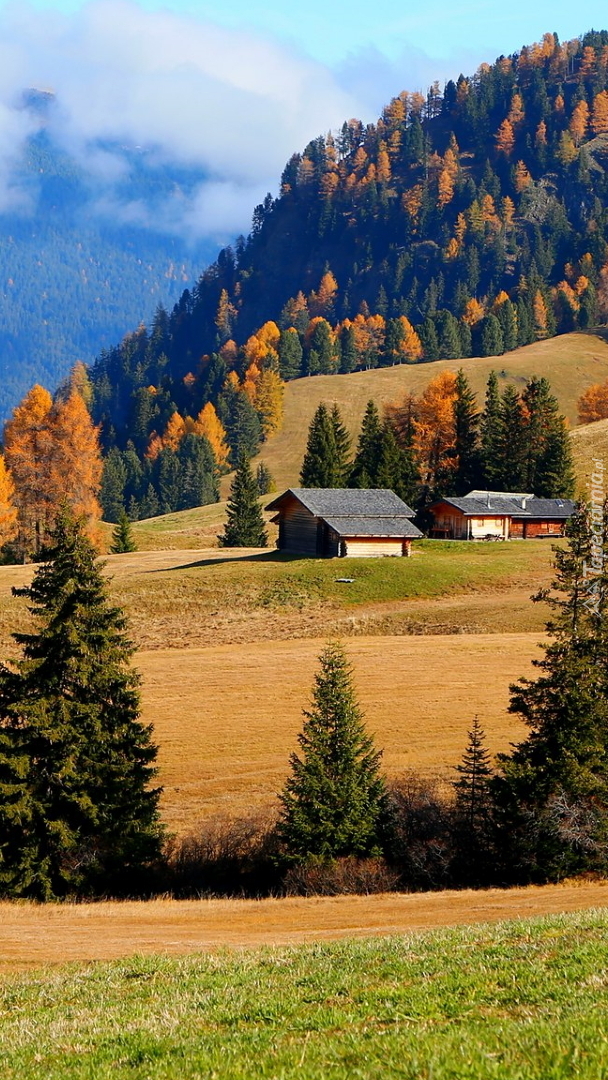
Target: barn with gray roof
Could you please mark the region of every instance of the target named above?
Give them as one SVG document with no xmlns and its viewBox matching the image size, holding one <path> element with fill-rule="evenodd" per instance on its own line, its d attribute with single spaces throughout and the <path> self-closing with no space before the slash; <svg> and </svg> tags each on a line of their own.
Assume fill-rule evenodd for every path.
<svg viewBox="0 0 608 1080">
<path fill-rule="evenodd" d="M 571 499 L 542 499 L 528 493 L 510 493 L 476 490 L 463 497 L 447 497 L 437 501 L 428 508 L 434 520 L 429 534 L 436 538 L 475 540 L 544 537 L 557 537 L 563 535 L 565 524 L 573 512 L 575 504 Z"/>
<path fill-rule="evenodd" d="M 325 557 L 352 556 L 360 557 L 410 555 L 411 540 L 423 536 L 412 522 L 415 512 L 392 491 L 383 489 L 316 489 L 293 488 L 274 499 L 265 509 L 276 512 L 275 521 L 279 528 L 278 546 L 281 551 Z"/>
</svg>

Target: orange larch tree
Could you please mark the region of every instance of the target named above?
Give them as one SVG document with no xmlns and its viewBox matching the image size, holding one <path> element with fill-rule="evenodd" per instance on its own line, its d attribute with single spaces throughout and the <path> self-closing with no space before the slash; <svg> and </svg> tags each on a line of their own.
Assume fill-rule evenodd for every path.
<svg viewBox="0 0 608 1080">
<path fill-rule="evenodd" d="M 52 502 L 52 513 L 54 519 L 65 501 L 77 517 L 85 519 L 90 530 L 101 517 L 101 509 L 97 498 L 100 489 L 103 466 L 99 441 L 99 433 L 80 394 L 75 391 L 64 401 L 56 401 L 49 416 L 51 440 L 50 478 L 49 485 Z"/>
<path fill-rule="evenodd" d="M 582 100 L 576 104 L 572 114 L 569 126 L 569 131 L 576 147 L 580 146 L 587 132 L 589 120 L 589 108 L 586 101 Z"/>
<path fill-rule="evenodd" d="M 47 533 L 51 518 L 50 465 L 51 453 L 50 418 L 52 399 L 48 391 L 36 384 L 16 408 L 4 429 L 4 446 L 6 463 L 11 473 L 15 488 L 15 503 L 18 513 L 18 536 L 20 545 L 24 551 L 39 552 Z"/>
<path fill-rule="evenodd" d="M 169 419 L 162 437 L 163 448 L 177 451 L 182 439 L 186 433 L 186 425 L 184 420 L 178 412 L 174 412 Z"/>
<path fill-rule="evenodd" d="M 414 445 L 423 484 L 430 493 L 435 489 L 440 476 L 444 476 L 456 467 L 457 462 L 455 452 L 455 426 L 454 405 L 457 394 L 457 377 L 453 372 L 443 371 L 430 381 L 416 405 L 416 413 L 414 421 Z"/>
<path fill-rule="evenodd" d="M 608 418 L 608 379 L 605 382 L 592 385 L 581 395 L 578 402 L 579 424 L 585 424 Z"/>
<path fill-rule="evenodd" d="M 227 465 L 230 448 L 227 441 L 226 431 L 218 416 L 213 404 L 209 401 L 199 413 L 194 424 L 194 433 L 206 438 L 210 444 L 220 471 L 224 471 Z"/>
<path fill-rule="evenodd" d="M 11 474 L 5 463 L 4 457 L 0 454 L 0 548 L 16 538 L 18 530 L 17 520 L 18 514 L 15 502 L 15 489 Z"/>
<path fill-rule="evenodd" d="M 596 95 L 594 100 L 591 124 L 593 130 L 596 135 L 603 134 L 608 132 L 608 92 L 604 90 Z"/>
<path fill-rule="evenodd" d="M 515 135 L 513 125 L 509 119 L 505 119 L 501 124 L 496 135 L 496 148 L 498 153 L 503 153 L 506 157 L 510 157 L 515 145 Z"/>
</svg>

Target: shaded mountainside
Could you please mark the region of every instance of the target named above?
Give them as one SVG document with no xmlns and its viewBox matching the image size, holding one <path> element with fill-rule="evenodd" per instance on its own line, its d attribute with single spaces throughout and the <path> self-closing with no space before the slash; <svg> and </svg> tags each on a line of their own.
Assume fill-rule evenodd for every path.
<svg viewBox="0 0 608 1080">
<path fill-rule="evenodd" d="M 242 378 L 249 367 L 277 367 L 284 378 L 355 370 L 414 361 L 497 355 L 559 333 L 590 327 L 608 315 L 608 32 L 592 33 L 563 45 L 550 33 L 542 42 L 439 88 L 433 85 L 427 96 L 403 93 L 391 101 L 375 125 L 347 121 L 339 133 L 315 140 L 286 164 L 277 200 L 269 197 L 255 210 L 250 237 L 225 250 L 175 306 L 157 346 L 141 339 L 105 353 L 93 370 L 96 419 L 103 422 L 107 441 L 125 445 L 134 424 L 133 402 L 142 388 L 162 382 L 163 393 L 183 413 L 194 415 L 205 401 L 215 401 L 231 368 Z M 158 424 L 152 416 L 147 434 Z"/>
<path fill-rule="evenodd" d="M 0 415 L 5 416 L 34 381 L 54 386 L 77 360 L 92 361 L 104 345 L 109 346 L 142 320 L 150 320 L 159 304 L 172 305 L 195 277 L 201 264 L 214 254 L 214 245 L 203 241 L 191 245 L 156 226 L 128 222 L 125 216 L 128 205 L 142 213 L 201 182 L 201 175 L 154 165 L 142 151 L 112 146 L 112 155 L 120 161 L 125 174 L 113 191 L 113 207 L 108 201 L 108 191 L 53 141 L 51 136 L 43 127 L 29 142 L 11 180 L 22 201 L 18 209 L 0 214 Z"/>
</svg>

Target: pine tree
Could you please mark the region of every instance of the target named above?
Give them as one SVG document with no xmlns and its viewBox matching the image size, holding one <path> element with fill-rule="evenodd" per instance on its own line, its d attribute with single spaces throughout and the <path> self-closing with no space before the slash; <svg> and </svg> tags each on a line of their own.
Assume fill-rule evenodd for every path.
<svg viewBox="0 0 608 1080">
<path fill-rule="evenodd" d="M 110 554 L 117 554 L 133 552 L 137 551 L 137 546 L 134 539 L 131 527 L 131 523 L 124 509 L 119 518 L 119 520 L 113 532 L 113 541 L 110 550 Z"/>
<path fill-rule="evenodd" d="M 176 509 L 183 510 L 206 505 L 219 501 L 219 489 L 217 477 L 217 464 L 209 441 L 197 434 L 187 434 L 182 441 L 177 456 L 179 468 L 179 491 L 177 497 Z"/>
<path fill-rule="evenodd" d="M 606 506 L 593 513 L 593 531 L 590 512 L 580 505 L 566 525 L 567 548 L 555 547 L 555 577 L 551 589 L 542 592 L 535 598 L 549 603 L 552 614 L 545 627 L 550 640 L 541 659 L 533 661 L 541 674 L 535 679 L 523 679 L 511 689 L 510 711 L 520 716 L 529 727 L 530 735 L 509 754 L 499 755 L 500 774 L 493 786 L 506 863 L 519 880 L 547 880 L 594 868 L 606 873 L 608 834 L 608 577 L 601 553 L 608 542 Z"/>
<path fill-rule="evenodd" d="M 337 644 L 329 644 L 320 655 L 320 669 L 315 678 L 312 709 L 304 711 L 305 723 L 299 737 L 300 753 L 290 756 L 291 773 L 280 797 L 282 806 L 279 831 L 287 861 L 329 860 L 344 856 L 366 857 L 379 854 L 387 811 L 386 787 L 379 770 L 380 753 L 375 750 L 372 738 L 366 733 L 362 714 L 356 702 L 351 673 L 344 650 Z"/>
<path fill-rule="evenodd" d="M 51 535 L 51 544 L 30 586 L 19 592 L 27 597 L 38 628 L 27 634 L 14 635 L 23 655 L 13 666 L 0 666 L 0 890 L 7 896 L 43 900 L 142 887 L 145 871 L 160 855 L 161 831 L 158 814 L 159 790 L 151 788 L 157 751 L 151 740 L 151 730 L 139 721 L 139 678 L 128 665 L 134 650 L 127 637 L 124 614 L 110 603 L 96 553 L 79 523 L 64 509 Z"/>
<path fill-rule="evenodd" d="M 500 323 L 495 315 L 491 314 L 483 319 L 479 325 L 479 355 L 484 356 L 492 356 L 501 355 L 504 351 L 504 342 L 503 335 Z"/>
<path fill-rule="evenodd" d="M 527 475 L 526 460 L 527 448 L 524 415 L 520 398 L 514 387 L 509 384 L 504 390 L 501 401 L 501 421 L 498 459 L 496 473 L 499 479 L 499 490 L 515 492 L 527 490 L 526 485 Z"/>
<path fill-rule="evenodd" d="M 227 510 L 227 518 L 223 534 L 218 538 L 221 547 L 266 547 L 269 542 L 260 505 L 257 484 L 252 472 L 249 459 L 245 456 L 239 464 L 235 472 L 231 486 Z"/>
</svg>

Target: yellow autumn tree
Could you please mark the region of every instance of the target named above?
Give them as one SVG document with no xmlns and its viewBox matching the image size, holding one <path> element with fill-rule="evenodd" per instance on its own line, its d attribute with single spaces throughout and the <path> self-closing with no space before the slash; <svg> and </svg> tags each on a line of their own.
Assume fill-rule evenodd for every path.
<svg viewBox="0 0 608 1080">
<path fill-rule="evenodd" d="M 51 394 L 39 385 L 35 385 L 16 408 L 4 429 L 4 443 L 5 459 L 15 486 L 15 504 L 18 514 L 18 538 L 23 550 L 38 553 L 46 537 L 51 518 L 50 467 L 50 415 L 52 407 Z"/>
<path fill-rule="evenodd" d="M 408 319 L 404 316 L 400 316 L 399 320 L 403 327 L 402 351 L 404 355 L 409 362 L 415 362 L 421 359 L 423 355 L 423 347 L 420 338 L 418 334 Z"/>
<path fill-rule="evenodd" d="M 608 132 L 608 92 L 604 90 L 596 95 L 594 99 L 591 125 L 593 130 L 596 135 L 602 134 Z"/>
<path fill-rule="evenodd" d="M 283 420 L 284 383 L 278 374 L 271 370 L 263 370 L 256 383 L 256 390 L 253 403 L 259 417 L 264 439 L 268 439 L 280 430 Z"/>
<path fill-rule="evenodd" d="M 439 471 L 443 474 L 456 466 L 455 443 L 455 426 L 454 405 L 457 395 L 457 377 L 453 372 L 443 371 L 430 381 L 416 405 L 416 413 L 414 421 L 414 446 L 423 483 L 431 492 L 434 488 Z"/>
<path fill-rule="evenodd" d="M 177 451 L 182 439 L 186 433 L 186 425 L 184 420 L 178 412 L 174 412 L 169 419 L 162 437 L 163 448 Z"/>
<path fill-rule="evenodd" d="M 317 291 L 310 294 L 309 301 L 309 310 L 315 316 L 327 317 L 333 314 L 335 302 L 338 290 L 338 284 L 332 272 L 328 269 L 322 277 Z"/>
<path fill-rule="evenodd" d="M 467 303 L 463 315 L 463 320 L 467 325 L 471 327 L 485 317 L 485 310 L 483 304 L 475 298 L 471 298 Z"/>
<path fill-rule="evenodd" d="M 194 424 L 194 433 L 206 438 L 210 444 L 220 471 L 224 471 L 227 465 L 230 447 L 227 442 L 226 431 L 218 416 L 213 404 L 209 401 L 199 413 Z"/>
<path fill-rule="evenodd" d="M 234 322 L 237 315 L 237 310 L 230 300 L 227 290 L 224 287 L 221 291 L 215 319 L 215 324 L 222 341 L 228 340 L 232 335 Z"/>
<path fill-rule="evenodd" d="M 515 146 L 515 137 L 513 125 L 509 119 L 505 119 L 499 127 L 496 136 L 496 148 L 498 152 L 503 154 L 509 158 Z"/>
<path fill-rule="evenodd" d="M 537 290 L 534 297 L 533 304 L 534 325 L 537 337 L 544 337 L 547 333 L 548 322 L 547 307 L 543 296 L 540 290 Z"/>
<path fill-rule="evenodd" d="M 572 114 L 569 126 L 569 131 L 576 147 L 580 146 L 587 132 L 589 120 L 589 108 L 586 100 L 581 100 L 576 105 Z"/>
<path fill-rule="evenodd" d="M 578 402 L 579 424 L 585 424 L 608 418 L 608 379 L 605 382 L 592 385 L 581 395 Z"/>
<path fill-rule="evenodd" d="M 442 209 L 451 202 L 454 196 L 454 181 L 453 177 L 447 168 L 443 168 L 439 174 L 438 179 L 438 188 L 437 203 L 439 208 Z"/>
<path fill-rule="evenodd" d="M 514 174 L 514 186 L 517 193 L 520 194 L 532 183 L 532 177 L 524 162 L 520 160 L 516 163 Z"/>
<path fill-rule="evenodd" d="M 62 503 L 66 502 L 76 516 L 85 519 L 90 530 L 101 517 L 101 510 L 98 500 L 103 468 L 98 431 L 80 394 L 74 390 L 66 401 L 57 401 L 51 410 L 50 417 L 51 446 L 49 476 L 49 489 L 51 497 L 53 519 L 57 515 Z"/>
<path fill-rule="evenodd" d="M 15 488 L 11 474 L 5 463 L 4 457 L 0 454 L 0 548 L 16 538 L 18 529 L 17 522 L 18 513 L 15 503 Z"/>
</svg>

